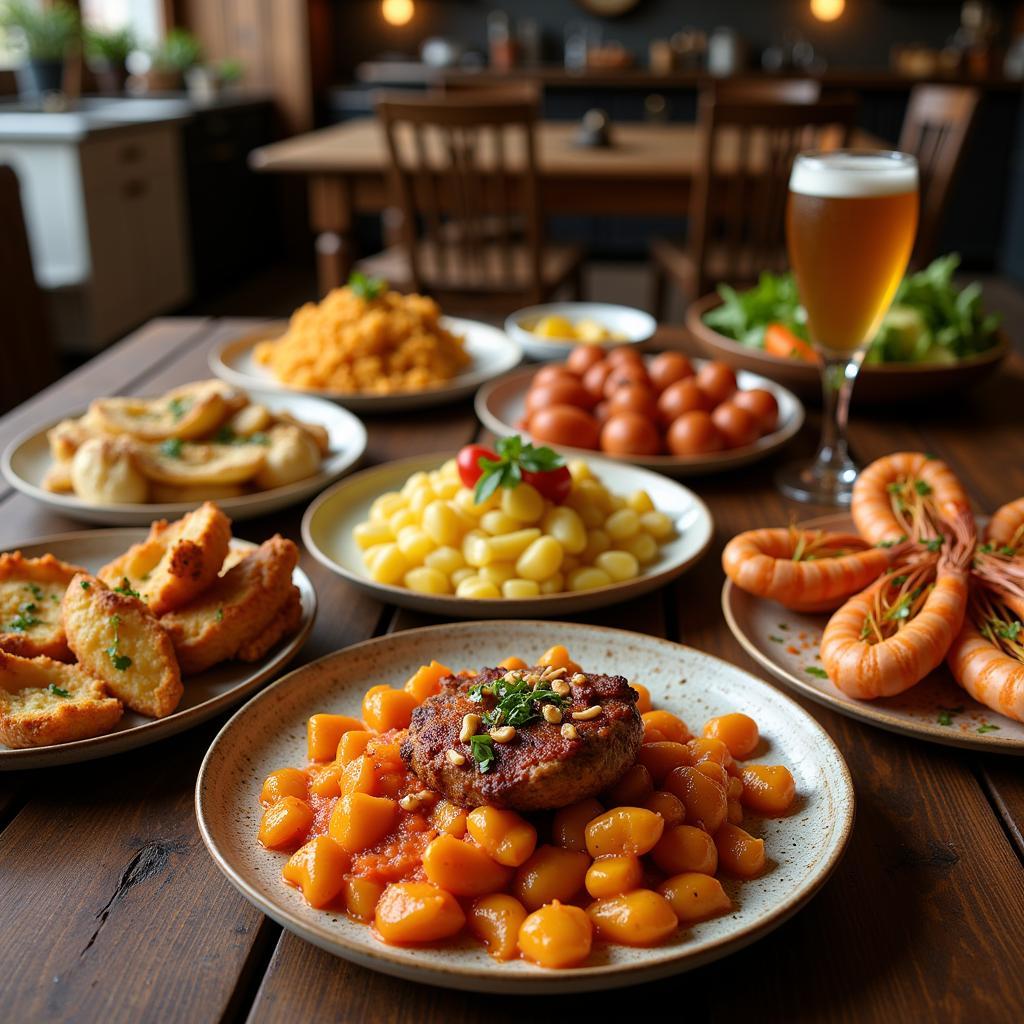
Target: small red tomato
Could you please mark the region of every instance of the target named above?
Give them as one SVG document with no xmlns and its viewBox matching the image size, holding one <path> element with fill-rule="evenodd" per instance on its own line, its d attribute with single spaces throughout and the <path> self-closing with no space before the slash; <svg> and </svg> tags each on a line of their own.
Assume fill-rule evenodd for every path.
<svg viewBox="0 0 1024 1024">
<path fill-rule="evenodd" d="M 536 371 L 531 381 L 531 386 L 548 385 L 562 380 L 579 383 L 578 376 L 562 364 L 548 364 Z"/>
<path fill-rule="evenodd" d="M 681 353 L 673 352 L 663 352 L 654 358 L 648 368 L 649 376 L 657 391 L 662 392 L 670 385 L 694 375 L 694 371 L 689 359 Z"/>
<path fill-rule="evenodd" d="M 752 414 L 758 422 L 761 433 L 766 434 L 775 430 L 778 418 L 778 404 L 773 394 L 769 390 L 756 388 L 738 391 L 731 397 L 731 402 Z"/>
<path fill-rule="evenodd" d="M 532 385 L 527 394 L 525 404 L 527 416 L 540 409 L 556 405 L 572 405 L 589 410 L 595 404 L 593 398 L 578 380 L 559 379 L 545 384 Z"/>
<path fill-rule="evenodd" d="M 667 424 L 671 423 L 686 413 L 696 410 L 709 410 L 708 398 L 697 384 L 693 376 L 671 383 L 660 395 L 657 404 L 659 414 L 663 423 Z"/>
<path fill-rule="evenodd" d="M 583 381 L 584 386 L 597 401 L 604 397 L 604 386 L 607 378 L 613 369 L 610 364 L 603 360 L 595 364 L 584 374 Z"/>
<path fill-rule="evenodd" d="M 579 448 L 597 449 L 600 431 L 598 421 L 587 412 L 575 406 L 567 405 L 556 405 L 546 408 L 540 409 L 530 417 L 529 433 L 537 440 L 547 443 Z"/>
<path fill-rule="evenodd" d="M 753 443 L 761 435 L 758 423 L 753 415 L 730 400 L 722 403 L 712 412 L 711 419 L 725 440 L 727 447 L 732 448 L 742 447 Z"/>
<path fill-rule="evenodd" d="M 612 415 L 603 426 L 600 437 L 601 450 L 611 454 L 628 455 L 658 455 L 662 449 L 660 434 L 652 419 L 640 413 L 628 411 Z"/>
<path fill-rule="evenodd" d="M 627 346 L 619 346 L 609 350 L 605 357 L 606 361 L 613 366 L 624 365 L 628 363 L 637 364 L 643 367 L 643 359 L 641 355 L 635 347 Z"/>
<path fill-rule="evenodd" d="M 691 456 L 704 454 L 721 450 L 724 446 L 724 439 L 706 410 L 693 410 L 675 419 L 669 428 L 667 436 L 668 447 L 673 454 L 680 456 Z"/>
<path fill-rule="evenodd" d="M 657 400 L 654 391 L 641 383 L 624 385 L 616 389 L 608 400 L 608 408 L 611 415 L 624 412 L 635 412 L 644 415 L 650 419 L 655 419 L 657 414 Z"/>
<path fill-rule="evenodd" d="M 637 384 L 650 388 L 650 380 L 644 367 L 641 363 L 622 362 L 614 366 L 606 379 L 604 387 L 604 397 L 609 398 L 620 387 Z"/>
<path fill-rule="evenodd" d="M 733 370 L 725 363 L 712 361 L 706 364 L 699 369 L 696 375 L 696 382 L 709 398 L 714 407 L 730 397 L 737 390 L 737 382 Z"/>
<path fill-rule="evenodd" d="M 552 470 L 537 472 L 522 470 L 522 480 L 530 484 L 545 498 L 556 504 L 562 504 L 570 494 L 572 487 L 572 479 L 568 466 L 561 466 Z"/>
<path fill-rule="evenodd" d="M 600 346 L 583 344 L 574 347 L 565 364 L 568 369 L 581 377 L 594 365 L 601 362 L 603 358 L 603 353 Z"/>
<path fill-rule="evenodd" d="M 464 486 L 473 489 L 483 472 L 479 464 L 480 459 L 484 458 L 495 461 L 499 458 L 494 451 L 482 445 L 474 444 L 465 446 L 458 451 L 456 462 L 460 478 Z"/>
</svg>

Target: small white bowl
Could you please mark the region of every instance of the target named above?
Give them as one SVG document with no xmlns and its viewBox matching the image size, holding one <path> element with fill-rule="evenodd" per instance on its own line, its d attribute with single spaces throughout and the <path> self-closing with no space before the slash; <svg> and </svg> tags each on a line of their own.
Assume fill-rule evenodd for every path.
<svg viewBox="0 0 1024 1024">
<path fill-rule="evenodd" d="M 513 313 L 505 320 L 505 330 L 508 336 L 519 344 L 529 358 L 539 361 L 563 360 L 576 344 L 594 344 L 603 349 L 627 345 L 638 345 L 653 338 L 657 324 L 653 316 L 641 310 L 625 306 L 596 302 L 556 302 L 524 308 Z M 621 340 L 591 343 L 580 342 L 570 339 L 546 339 L 538 337 L 529 328 L 548 315 L 561 316 L 575 324 L 583 320 L 594 320 L 612 332 L 622 336 Z"/>
</svg>

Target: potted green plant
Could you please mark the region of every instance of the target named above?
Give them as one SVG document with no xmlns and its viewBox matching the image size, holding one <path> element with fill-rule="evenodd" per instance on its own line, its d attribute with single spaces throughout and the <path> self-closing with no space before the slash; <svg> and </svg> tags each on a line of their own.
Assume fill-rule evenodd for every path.
<svg viewBox="0 0 1024 1024">
<path fill-rule="evenodd" d="M 244 67 L 238 60 L 229 58 L 216 63 L 197 63 L 185 71 L 185 79 L 190 98 L 197 103 L 202 104 L 211 103 L 223 89 L 235 84 L 243 77 Z"/>
<path fill-rule="evenodd" d="M 80 26 L 77 10 L 62 0 L 44 8 L 25 0 L 7 0 L 0 3 L 0 26 L 19 40 L 26 53 L 26 60 L 17 70 L 19 92 L 24 96 L 39 96 L 49 92 L 61 91 L 65 56 L 70 45 L 78 38 Z"/>
<path fill-rule="evenodd" d="M 152 91 L 176 91 L 183 87 L 184 72 L 200 62 L 202 54 L 200 44 L 193 34 L 182 28 L 175 28 L 168 33 L 160 46 L 151 51 L 151 66 L 145 77 L 148 89 Z"/>
<path fill-rule="evenodd" d="M 128 26 L 117 30 L 103 30 L 92 28 L 85 28 L 85 50 L 88 64 L 96 79 L 101 92 L 117 94 L 123 91 L 128 75 L 126 64 L 128 57 L 137 47 L 137 42 L 133 32 Z"/>
</svg>

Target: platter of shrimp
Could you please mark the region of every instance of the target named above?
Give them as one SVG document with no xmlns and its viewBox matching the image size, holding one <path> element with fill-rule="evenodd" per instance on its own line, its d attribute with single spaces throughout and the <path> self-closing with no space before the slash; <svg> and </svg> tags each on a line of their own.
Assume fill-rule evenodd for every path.
<svg viewBox="0 0 1024 1024">
<path fill-rule="evenodd" d="M 728 542 L 721 555 L 726 576 L 722 604 L 727 623 L 748 654 L 782 682 L 837 711 L 885 729 L 948 745 L 1024 755 L 1024 497 L 1008 502 L 987 518 L 975 518 L 962 483 L 943 461 L 916 451 L 885 456 L 864 469 L 856 482 L 849 514 L 838 514 L 791 526 L 745 531 Z"/>
</svg>

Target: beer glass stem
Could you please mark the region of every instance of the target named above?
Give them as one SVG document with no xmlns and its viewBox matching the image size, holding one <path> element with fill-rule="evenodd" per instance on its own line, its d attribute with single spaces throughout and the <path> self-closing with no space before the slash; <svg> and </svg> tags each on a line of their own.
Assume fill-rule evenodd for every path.
<svg viewBox="0 0 1024 1024">
<path fill-rule="evenodd" d="M 834 487 L 840 491 L 851 485 L 856 473 L 856 467 L 849 454 L 847 436 L 850 402 L 854 384 L 866 352 L 860 350 L 852 355 L 832 355 L 822 351 L 823 418 L 821 438 L 816 458 L 816 473 L 826 488 Z"/>
</svg>

